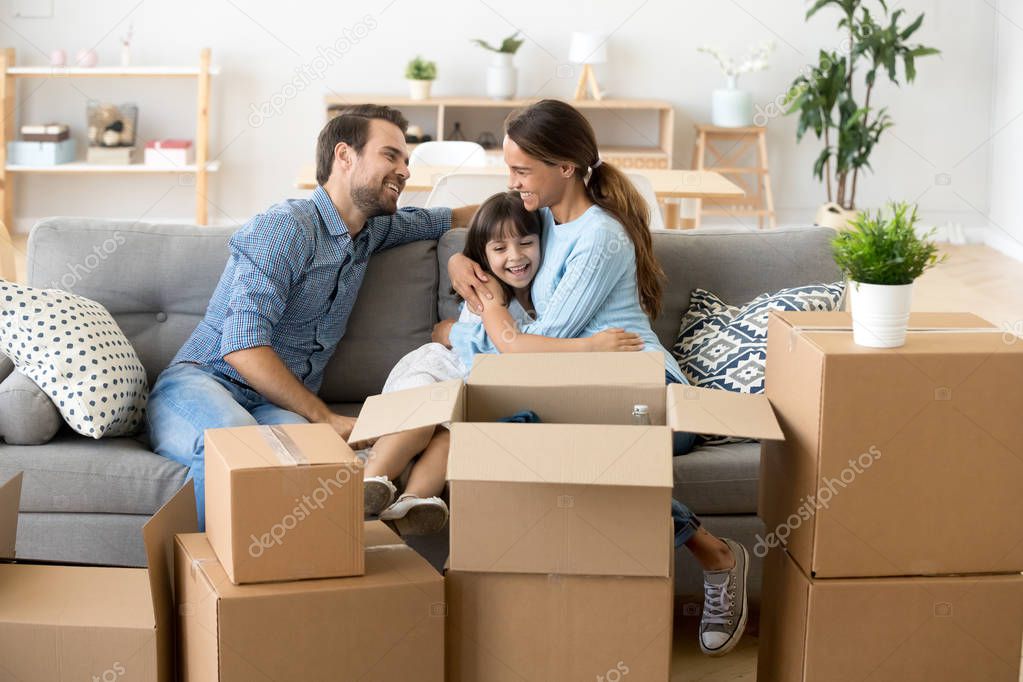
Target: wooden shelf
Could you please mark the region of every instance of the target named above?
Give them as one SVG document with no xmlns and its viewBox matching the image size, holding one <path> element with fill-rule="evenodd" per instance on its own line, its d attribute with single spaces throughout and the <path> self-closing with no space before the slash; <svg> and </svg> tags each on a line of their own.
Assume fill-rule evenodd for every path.
<svg viewBox="0 0 1023 682">
<path fill-rule="evenodd" d="M 178 67 L 164 66 L 94 67 L 62 67 L 40 66 L 38 67 L 10 67 L 6 69 L 6 76 L 21 78 L 50 78 L 115 77 L 142 78 L 149 77 L 162 78 L 182 78 L 199 77 L 202 73 L 199 67 L 187 66 Z M 220 74 L 220 67 L 211 66 L 208 72 L 211 76 Z"/>
<path fill-rule="evenodd" d="M 179 167 L 171 166 L 158 166 L 142 164 L 102 164 L 80 161 L 50 166 L 30 166 L 7 164 L 5 168 L 6 172 L 15 173 L 34 173 L 51 174 L 90 173 L 99 174 L 122 173 L 160 174 L 187 173 L 198 173 L 198 166 L 194 164 Z M 219 172 L 221 161 L 211 161 L 206 163 L 206 172 L 211 173 Z"/>
<path fill-rule="evenodd" d="M 325 97 L 328 108 L 349 106 L 356 103 L 371 103 L 402 108 L 444 106 L 449 107 L 514 109 L 532 104 L 542 98 L 523 98 L 503 100 L 475 97 L 440 97 L 418 100 L 406 97 L 366 94 L 354 94 L 341 97 L 335 96 Z M 578 109 L 601 109 L 672 110 L 672 106 L 668 101 L 648 99 L 634 99 L 565 100 Z"/>
</svg>

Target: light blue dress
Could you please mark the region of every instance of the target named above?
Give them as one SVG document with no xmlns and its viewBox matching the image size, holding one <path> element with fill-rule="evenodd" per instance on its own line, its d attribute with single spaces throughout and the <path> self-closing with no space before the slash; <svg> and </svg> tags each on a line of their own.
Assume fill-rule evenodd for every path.
<svg viewBox="0 0 1023 682">
<path fill-rule="evenodd" d="M 676 360 L 660 343 L 640 305 L 639 300 L 634 246 L 624 228 L 612 215 L 595 205 L 575 220 L 557 226 L 549 209 L 541 209 L 543 218 L 543 261 L 532 285 L 532 299 L 537 315 L 537 321 L 520 326 L 521 333 L 560 338 L 576 338 L 588 336 L 610 328 L 621 328 L 639 335 L 645 343 L 644 351 L 658 351 L 664 354 L 666 374 L 685 384 Z M 471 368 L 475 353 L 498 353 L 481 324 L 458 322 L 450 330 L 450 343 L 464 365 Z"/>
</svg>

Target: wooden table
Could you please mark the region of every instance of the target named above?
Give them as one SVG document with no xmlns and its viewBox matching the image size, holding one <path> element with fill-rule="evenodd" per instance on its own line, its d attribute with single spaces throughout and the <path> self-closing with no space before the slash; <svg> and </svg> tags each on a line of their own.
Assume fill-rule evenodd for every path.
<svg viewBox="0 0 1023 682">
<path fill-rule="evenodd" d="M 709 171 L 650 169 L 636 169 L 626 168 L 626 172 L 641 174 L 649 178 L 657 197 L 665 206 L 665 226 L 676 230 L 679 226 L 679 208 L 678 199 L 691 198 L 705 199 L 742 197 L 745 193 L 742 189 L 717 172 Z M 504 165 L 468 168 L 429 166 L 414 167 L 410 169 L 411 175 L 405 186 L 406 191 L 429 192 L 438 178 L 456 172 L 506 175 L 508 171 Z M 315 179 L 315 167 L 311 164 L 303 168 L 295 186 L 302 189 L 314 189 L 317 185 Z"/>
</svg>

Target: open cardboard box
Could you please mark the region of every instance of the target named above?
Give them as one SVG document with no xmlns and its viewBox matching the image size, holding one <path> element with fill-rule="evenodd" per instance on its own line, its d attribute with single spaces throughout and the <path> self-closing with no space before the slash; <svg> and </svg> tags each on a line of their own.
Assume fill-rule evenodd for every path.
<svg viewBox="0 0 1023 682">
<path fill-rule="evenodd" d="M 796 562 L 813 577 L 839 577 L 1014 572 L 1023 570 L 1023 344 L 974 314 L 919 313 L 911 315 L 905 346 L 887 350 L 854 345 L 848 313 L 773 313 L 769 322 L 766 391 L 787 438 L 762 444 L 759 511 L 769 531 L 763 542 L 768 546 L 786 545 Z"/>
<path fill-rule="evenodd" d="M 172 682 L 174 678 L 173 600 L 170 574 L 174 534 L 194 531 L 197 527 L 193 486 L 189 482 L 146 523 L 143 533 L 149 569 L 34 563 L 0 563 L 0 659 L 5 679 L 58 681 L 115 679 L 119 682 Z M 0 548 L 12 559 L 22 477 L 20 473 L 0 487 Z"/>
<path fill-rule="evenodd" d="M 660 353 L 477 355 L 467 381 L 456 380 L 372 397 L 365 402 L 349 442 L 360 442 L 420 427 L 450 424 L 452 430 L 448 467 L 451 507 L 449 568 L 460 571 L 665 577 L 670 575 L 672 558 L 670 503 L 672 486 L 671 430 L 759 438 L 781 438 L 781 432 L 766 397 L 678 385 L 665 386 L 664 356 Z M 493 423 L 523 410 L 536 411 L 543 424 Z M 632 426 L 632 407 L 637 404 L 648 404 L 652 426 Z"/>
</svg>

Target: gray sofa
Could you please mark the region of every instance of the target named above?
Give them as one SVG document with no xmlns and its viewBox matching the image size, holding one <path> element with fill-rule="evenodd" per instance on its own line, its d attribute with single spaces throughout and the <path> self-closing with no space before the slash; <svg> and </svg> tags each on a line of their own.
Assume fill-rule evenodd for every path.
<svg viewBox="0 0 1023 682">
<path fill-rule="evenodd" d="M 51 218 L 34 226 L 28 244 L 28 285 L 65 288 L 106 305 L 137 350 L 152 383 L 200 320 L 226 261 L 228 236 L 235 229 L 76 218 Z M 0 481 L 21 470 L 25 473 L 16 551 L 23 558 L 138 566 L 145 562 L 140 533 L 141 524 L 185 481 L 185 468 L 150 452 L 145 436 L 92 441 L 64 429 L 48 444 L 37 446 L 0 445 Z M 365 397 L 378 393 L 391 367 L 403 354 L 429 340 L 434 322 L 458 314 L 444 265 L 451 254 L 461 249 L 463 234 L 451 233 L 439 242 L 417 242 L 373 257 L 346 335 L 328 367 L 320 396 L 338 412 L 356 416 Z M 668 276 L 663 312 L 654 329 L 666 347 L 673 343 L 692 288 L 707 288 L 732 303 L 744 303 L 758 294 L 789 286 L 842 279 L 829 255 L 830 229 L 802 228 L 751 233 L 746 231 L 656 232 L 654 238 L 656 253 Z M 675 495 L 700 515 L 709 530 L 753 546 L 763 527 L 756 515 L 759 444 L 747 443 L 700 448 L 675 460 Z M 676 571 L 679 594 L 702 595 L 700 571 L 686 551 L 680 553 Z M 421 543 L 421 550 L 435 562 L 443 561 L 445 537 Z M 761 562 L 754 557 L 750 598 L 758 602 Z"/>
</svg>

